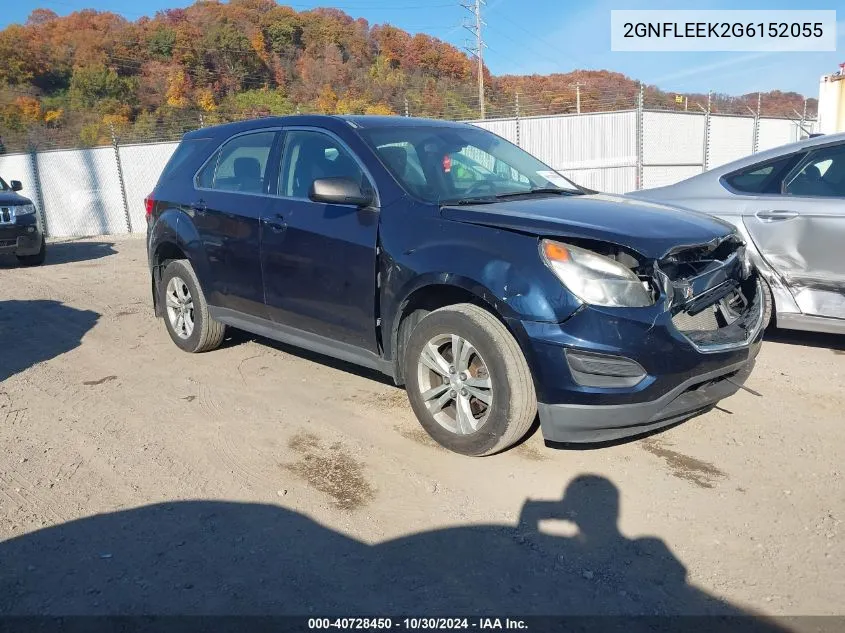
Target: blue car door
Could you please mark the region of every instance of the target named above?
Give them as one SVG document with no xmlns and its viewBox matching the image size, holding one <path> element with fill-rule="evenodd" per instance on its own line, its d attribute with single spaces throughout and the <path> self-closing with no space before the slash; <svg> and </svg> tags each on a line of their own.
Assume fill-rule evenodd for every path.
<svg viewBox="0 0 845 633">
<path fill-rule="evenodd" d="M 265 299 L 269 317 L 280 324 L 376 353 L 376 248 L 378 232 L 378 209 L 316 202 L 309 199 L 308 192 L 315 178 L 348 177 L 372 189 L 372 184 L 360 161 L 338 137 L 318 129 L 289 129 L 284 132 L 277 193 L 262 220 L 261 235 L 261 251 Z"/>
<path fill-rule="evenodd" d="M 205 289 L 210 304 L 261 317 L 266 317 L 260 257 L 260 220 L 271 200 L 268 194 L 275 185 L 277 161 L 270 161 L 278 130 L 261 130 L 241 134 L 230 139 L 219 149 L 199 172 L 196 184 L 197 199 L 192 206 L 193 220 L 208 259 L 210 287 Z"/>
</svg>

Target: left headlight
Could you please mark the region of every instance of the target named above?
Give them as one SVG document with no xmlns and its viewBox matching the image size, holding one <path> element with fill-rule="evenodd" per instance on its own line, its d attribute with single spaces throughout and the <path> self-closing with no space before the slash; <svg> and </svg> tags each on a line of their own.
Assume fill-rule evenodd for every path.
<svg viewBox="0 0 845 633">
<path fill-rule="evenodd" d="M 15 209 L 15 215 L 18 216 L 28 215 L 35 214 L 35 208 L 33 204 L 25 204 L 23 205 L 18 205 Z"/>
<path fill-rule="evenodd" d="M 541 256 L 545 263 L 568 289 L 586 303 L 599 306 L 620 307 L 641 307 L 653 305 L 654 299 L 643 283 L 630 269 L 611 259 L 581 248 L 550 240 L 541 240 L 540 245 Z"/>
</svg>

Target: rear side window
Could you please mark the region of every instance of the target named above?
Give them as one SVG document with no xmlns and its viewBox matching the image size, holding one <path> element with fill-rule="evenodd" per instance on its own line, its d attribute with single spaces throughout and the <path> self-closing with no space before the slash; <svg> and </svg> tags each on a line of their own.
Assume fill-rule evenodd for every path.
<svg viewBox="0 0 845 633">
<path fill-rule="evenodd" d="M 729 175 L 724 178 L 725 182 L 733 189 L 739 192 L 755 194 L 777 194 L 781 192 L 781 184 L 785 176 L 800 160 L 803 154 L 793 154 L 762 164 L 755 165 Z"/>
<path fill-rule="evenodd" d="M 190 159 L 201 160 L 200 154 L 206 150 L 209 139 L 205 138 L 198 138 L 196 139 L 186 139 L 182 141 L 171 156 L 161 173 L 160 180 L 165 180 L 171 177 L 183 166 L 189 163 Z"/>
<path fill-rule="evenodd" d="M 258 194 L 266 193 L 268 159 L 277 133 L 268 131 L 240 135 L 230 140 L 217 151 L 197 176 L 197 186 L 202 188 Z"/>
<path fill-rule="evenodd" d="M 815 197 L 845 197 L 845 145 L 837 145 L 821 149 L 813 153 L 802 168 L 798 172 L 786 185 L 784 192 L 791 195 Z"/>
</svg>

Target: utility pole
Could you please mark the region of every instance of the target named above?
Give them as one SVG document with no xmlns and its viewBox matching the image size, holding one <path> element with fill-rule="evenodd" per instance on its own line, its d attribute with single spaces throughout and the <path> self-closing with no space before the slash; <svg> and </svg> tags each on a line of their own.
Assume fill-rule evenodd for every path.
<svg viewBox="0 0 845 633">
<path fill-rule="evenodd" d="M 580 91 L 580 87 L 585 85 L 587 85 L 581 82 L 577 82 L 570 85 L 576 89 L 576 113 L 581 115 L 581 104 Z"/>
<path fill-rule="evenodd" d="M 481 119 L 485 119 L 484 79 L 483 74 L 483 49 L 485 46 L 482 33 L 482 28 L 485 24 L 481 17 L 481 8 L 483 4 L 486 4 L 485 0 L 467 0 L 460 4 L 474 16 L 474 22 L 470 23 L 464 23 L 463 26 L 475 36 L 475 46 L 469 46 L 465 47 L 468 52 L 477 59 L 477 68 L 478 94 L 480 114 Z"/>
</svg>

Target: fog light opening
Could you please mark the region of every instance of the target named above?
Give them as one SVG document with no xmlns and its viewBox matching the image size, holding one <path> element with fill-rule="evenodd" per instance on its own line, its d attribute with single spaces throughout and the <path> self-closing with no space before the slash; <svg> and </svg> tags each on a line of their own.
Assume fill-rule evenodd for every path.
<svg viewBox="0 0 845 633">
<path fill-rule="evenodd" d="M 608 388 L 629 388 L 637 385 L 646 377 L 647 373 L 636 361 L 619 356 L 577 351 L 568 349 L 564 352 L 574 381 L 582 386 Z"/>
</svg>

